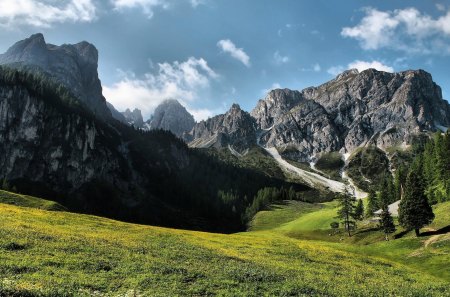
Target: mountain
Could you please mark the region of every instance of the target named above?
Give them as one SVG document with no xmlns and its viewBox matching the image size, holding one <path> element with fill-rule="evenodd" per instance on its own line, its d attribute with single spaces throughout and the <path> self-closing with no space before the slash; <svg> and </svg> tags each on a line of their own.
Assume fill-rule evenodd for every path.
<svg viewBox="0 0 450 297">
<path fill-rule="evenodd" d="M 242 110 L 238 104 L 233 104 L 229 111 L 224 114 L 213 117 L 201 122 L 197 123 L 189 133 L 184 136 L 185 140 L 189 142 L 189 146 L 197 148 L 206 148 L 213 147 L 218 148 L 230 146 L 232 150 L 236 150 L 242 152 L 252 146 L 256 145 L 256 122 L 250 115 L 250 114 Z"/>
<path fill-rule="evenodd" d="M 126 123 L 137 128 L 142 128 L 144 127 L 144 123 L 141 111 L 139 109 L 135 108 L 132 112 L 130 109 L 126 109 L 125 112 L 121 112 L 121 113 L 125 119 Z"/>
<path fill-rule="evenodd" d="M 58 46 L 46 43 L 43 35 L 39 33 L 16 43 L 7 50 L 6 53 L 0 55 L 0 65 L 5 65 L 16 68 L 26 68 L 30 70 L 38 69 L 40 73 L 44 73 L 54 79 L 67 88 L 88 108 L 100 118 L 104 120 L 111 118 L 111 113 L 106 104 L 106 101 L 102 94 L 102 89 L 97 70 L 98 66 L 98 52 L 94 45 L 84 41 L 73 45 L 69 44 L 65 44 Z"/>
<path fill-rule="evenodd" d="M 185 133 L 191 131 L 195 123 L 194 117 L 187 111 L 185 107 L 180 104 L 177 100 L 169 99 L 164 101 L 156 108 L 152 117 L 146 122 L 146 126 L 150 129 L 161 129 L 170 131 L 179 137 L 180 137 Z"/>
<path fill-rule="evenodd" d="M 430 131 L 443 130 L 450 126 L 450 104 L 442 98 L 441 88 L 435 84 L 430 74 L 422 70 L 412 70 L 396 73 L 389 73 L 370 69 L 360 72 L 354 69 L 346 71 L 330 81 L 320 86 L 307 88 L 301 91 L 279 89 L 270 91 L 265 98 L 259 101 L 246 120 L 234 121 L 232 127 L 222 120 L 230 114 L 216 116 L 206 122 L 197 123 L 191 134 L 190 145 L 196 147 L 213 146 L 222 147 L 235 145 L 243 149 L 256 143 L 250 139 L 257 136 L 260 144 L 267 147 L 276 147 L 284 157 L 301 162 L 311 162 L 319 153 L 336 152 L 349 154 L 359 147 L 372 145 L 384 149 L 391 147 L 404 147 L 412 144 L 416 136 Z M 248 138 L 243 143 L 240 137 L 228 137 L 237 131 Z M 227 141 L 220 141 L 223 137 Z"/>
</svg>

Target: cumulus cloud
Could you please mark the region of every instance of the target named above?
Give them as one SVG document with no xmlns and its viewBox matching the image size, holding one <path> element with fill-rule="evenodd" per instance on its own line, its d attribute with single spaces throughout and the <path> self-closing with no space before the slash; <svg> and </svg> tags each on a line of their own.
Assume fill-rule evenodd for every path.
<svg viewBox="0 0 450 297">
<path fill-rule="evenodd" d="M 230 40 L 228 39 L 223 39 L 225 40 L 220 40 L 217 44 L 218 47 L 224 52 L 229 54 L 234 58 L 239 61 L 243 63 L 245 66 L 250 67 L 250 58 L 245 51 L 241 48 L 237 48 L 235 44 Z"/>
<path fill-rule="evenodd" d="M 358 40 L 362 48 L 366 50 L 376 50 L 382 48 L 389 48 L 414 53 L 420 53 L 424 54 L 433 53 L 439 53 L 450 54 L 450 9 L 446 14 L 436 18 L 421 12 L 415 8 L 398 9 L 393 11 L 381 11 L 370 7 L 364 9 L 365 15 L 357 25 L 353 27 L 344 27 L 341 32 L 342 37 L 352 38 Z"/>
<path fill-rule="evenodd" d="M 394 71 L 393 67 L 388 66 L 378 61 L 370 61 L 372 62 L 364 61 L 357 60 L 353 62 L 352 62 L 348 65 L 348 69 L 356 69 L 361 72 L 361 71 L 372 68 L 381 71 L 390 72 L 394 72 Z"/>
<path fill-rule="evenodd" d="M 92 1 L 93 0 L 67 0 L 63 1 L 41 0 L 2 0 L 0 3 L 0 25 L 4 27 L 9 27 L 13 28 L 22 25 L 29 25 L 37 27 L 51 27 L 51 24 L 69 22 L 92 22 L 96 17 L 96 8 Z"/>
<path fill-rule="evenodd" d="M 111 86 L 103 86 L 103 92 L 107 100 L 113 104 L 119 110 L 124 110 L 127 108 L 138 108 L 142 111 L 143 115 L 147 118 L 152 114 L 154 110 L 163 100 L 172 98 L 177 99 L 189 109 L 189 103 L 199 99 L 199 92 L 206 89 L 210 86 L 210 80 L 218 78 L 218 74 L 208 66 L 207 61 L 201 58 L 190 57 L 187 61 L 181 62 L 176 61 L 172 63 L 158 63 L 158 70 L 154 73 L 147 73 L 141 77 L 137 77 L 133 72 L 121 72 L 122 76 L 121 80 Z M 191 109 L 197 120 L 210 115 L 206 110 L 199 110 Z"/>
<path fill-rule="evenodd" d="M 288 63 L 290 60 L 288 56 L 284 56 L 280 55 L 279 51 L 276 51 L 273 56 L 274 58 L 275 63 L 278 65 Z"/>
<path fill-rule="evenodd" d="M 276 89 L 280 89 L 281 87 L 281 85 L 277 82 L 276 82 L 272 84 L 270 88 L 264 89 L 261 90 L 261 94 L 264 95 L 271 91 L 272 90 Z"/>
<path fill-rule="evenodd" d="M 381 71 L 390 72 L 394 72 L 394 68 L 390 66 L 386 65 L 379 61 L 374 60 L 372 61 L 367 61 L 355 60 L 347 65 L 347 67 L 342 66 L 342 65 L 330 67 L 327 71 L 331 75 L 335 76 L 339 74 L 348 69 L 356 69 L 360 72 L 371 68 Z"/>
<path fill-rule="evenodd" d="M 115 10 L 120 11 L 124 11 L 125 9 L 140 8 L 144 14 L 148 16 L 148 18 L 152 18 L 154 13 L 154 9 L 158 7 L 164 9 L 168 9 L 170 6 L 169 1 L 165 0 L 111 0 Z"/>
</svg>

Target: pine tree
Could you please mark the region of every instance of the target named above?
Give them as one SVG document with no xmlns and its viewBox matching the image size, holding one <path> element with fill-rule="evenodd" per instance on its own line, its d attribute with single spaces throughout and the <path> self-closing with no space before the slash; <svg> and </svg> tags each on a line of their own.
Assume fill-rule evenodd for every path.
<svg viewBox="0 0 450 297">
<path fill-rule="evenodd" d="M 390 239 L 389 238 L 388 235 L 396 231 L 395 224 L 394 226 L 394 221 L 388 209 L 389 208 L 384 208 L 380 216 L 380 220 L 379 224 L 380 229 L 384 232 L 386 241 Z"/>
<path fill-rule="evenodd" d="M 426 196 L 424 192 L 424 184 L 422 176 L 420 174 L 421 170 L 420 166 L 414 165 L 407 177 L 404 193 L 404 196 L 401 201 L 399 207 L 399 222 L 406 230 L 415 230 L 416 236 L 419 236 L 419 230 L 432 222 L 434 218 L 434 214 Z"/>
<path fill-rule="evenodd" d="M 367 206 L 366 215 L 367 217 L 371 217 L 375 211 L 379 209 L 377 197 L 375 191 L 374 191 L 371 189 L 370 188 L 368 195 L 368 202 Z"/>
<path fill-rule="evenodd" d="M 363 201 L 360 199 L 359 199 L 356 206 L 355 211 L 355 219 L 359 221 L 361 221 L 363 219 L 364 215 L 364 208 Z"/>
<path fill-rule="evenodd" d="M 355 227 L 355 204 L 356 200 L 355 197 L 348 192 L 348 187 L 346 187 L 346 190 L 338 196 L 338 217 L 336 218 L 340 218 L 343 223 L 345 230 L 347 230 L 348 234 L 348 236 L 351 236 L 351 229 Z"/>
</svg>

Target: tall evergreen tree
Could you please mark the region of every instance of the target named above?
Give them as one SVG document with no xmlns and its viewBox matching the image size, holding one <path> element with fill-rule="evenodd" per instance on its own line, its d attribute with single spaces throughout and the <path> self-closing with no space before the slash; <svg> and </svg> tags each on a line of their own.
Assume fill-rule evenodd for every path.
<svg viewBox="0 0 450 297">
<path fill-rule="evenodd" d="M 424 192 L 423 180 L 420 174 L 420 167 L 414 165 L 407 177 L 404 194 L 399 206 L 399 222 L 406 230 L 415 230 L 416 236 L 419 236 L 419 230 L 432 222 L 434 218 L 434 214 L 426 196 Z"/>
<path fill-rule="evenodd" d="M 356 198 L 348 192 L 348 187 L 346 187 L 346 190 L 338 196 L 338 218 L 340 218 L 343 223 L 345 230 L 347 230 L 349 236 L 351 236 L 351 231 L 355 226 L 355 211 L 356 205 L 355 207 Z"/>
<path fill-rule="evenodd" d="M 359 199 L 356 206 L 355 210 L 355 214 L 354 216 L 356 220 L 361 221 L 363 219 L 364 215 L 364 208 L 363 201 L 360 199 Z"/>
<path fill-rule="evenodd" d="M 379 226 L 381 230 L 385 235 L 385 239 L 386 241 L 389 240 L 389 234 L 393 233 L 396 229 L 394 223 L 394 221 L 390 213 L 388 208 L 384 208 L 381 213 L 380 218 Z"/>
<path fill-rule="evenodd" d="M 366 212 L 366 216 L 369 217 L 373 216 L 373 213 L 377 210 L 379 209 L 378 201 L 377 196 L 374 190 L 370 189 L 368 195 L 368 202 Z"/>
</svg>

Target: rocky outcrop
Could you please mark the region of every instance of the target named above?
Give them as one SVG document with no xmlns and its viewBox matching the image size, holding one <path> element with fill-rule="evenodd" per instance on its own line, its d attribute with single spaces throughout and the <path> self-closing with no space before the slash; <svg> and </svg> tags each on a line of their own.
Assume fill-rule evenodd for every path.
<svg viewBox="0 0 450 297">
<path fill-rule="evenodd" d="M 430 74 L 422 70 L 413 70 L 397 73 L 390 73 L 369 69 L 360 73 L 356 70 L 345 71 L 334 79 L 318 87 L 307 88 L 298 93 L 281 90 L 272 91 L 251 113 L 261 129 L 272 128 L 260 139 L 265 146 L 276 146 L 288 157 L 303 161 L 309 161 L 319 152 L 339 151 L 343 153 L 349 153 L 362 146 L 374 145 L 383 149 L 394 146 L 410 144 L 415 136 L 423 132 L 434 131 L 450 126 L 450 108 L 448 102 L 442 99 L 441 88 L 434 83 Z M 273 96 L 277 91 L 283 98 Z"/>
<path fill-rule="evenodd" d="M 156 108 L 152 117 L 147 121 L 146 126 L 150 129 L 161 129 L 170 131 L 179 137 L 188 132 L 192 129 L 195 124 L 194 117 L 187 111 L 185 107 L 181 105 L 178 101 L 173 99 L 169 99 L 164 101 Z"/>
<path fill-rule="evenodd" d="M 194 126 L 191 132 L 185 135 L 184 139 L 188 141 L 190 147 L 202 148 L 215 147 L 217 148 L 229 146 L 233 146 L 233 149 L 241 152 L 250 147 L 256 144 L 256 122 L 250 115 L 250 114 L 242 110 L 238 104 L 233 104 L 229 111 L 224 114 L 216 116 L 205 121 L 201 121 Z"/>
<path fill-rule="evenodd" d="M 271 90 L 263 100 L 259 100 L 256 107 L 250 113 L 253 118 L 255 118 L 259 128 L 266 129 L 272 126 L 276 123 L 292 108 L 300 103 L 303 98 L 300 92 L 287 89 L 274 89 L 276 90 Z"/>
<path fill-rule="evenodd" d="M 58 46 L 46 43 L 43 35 L 39 33 L 32 36 L 24 40 L 18 42 L 8 49 L 5 53 L 0 55 L 0 64 L 18 68 L 25 68 L 42 72 L 55 79 L 66 87 L 97 116 L 105 120 L 111 118 L 111 113 L 106 104 L 106 101 L 102 94 L 102 89 L 97 70 L 98 64 L 98 50 L 91 44 L 84 41 L 73 45 L 69 44 Z"/>
<path fill-rule="evenodd" d="M 125 112 L 120 113 L 124 116 L 126 123 L 127 123 L 131 126 L 132 126 L 136 128 L 144 128 L 144 123 L 141 111 L 139 109 L 135 108 L 132 112 L 130 109 L 126 109 Z"/>
</svg>

